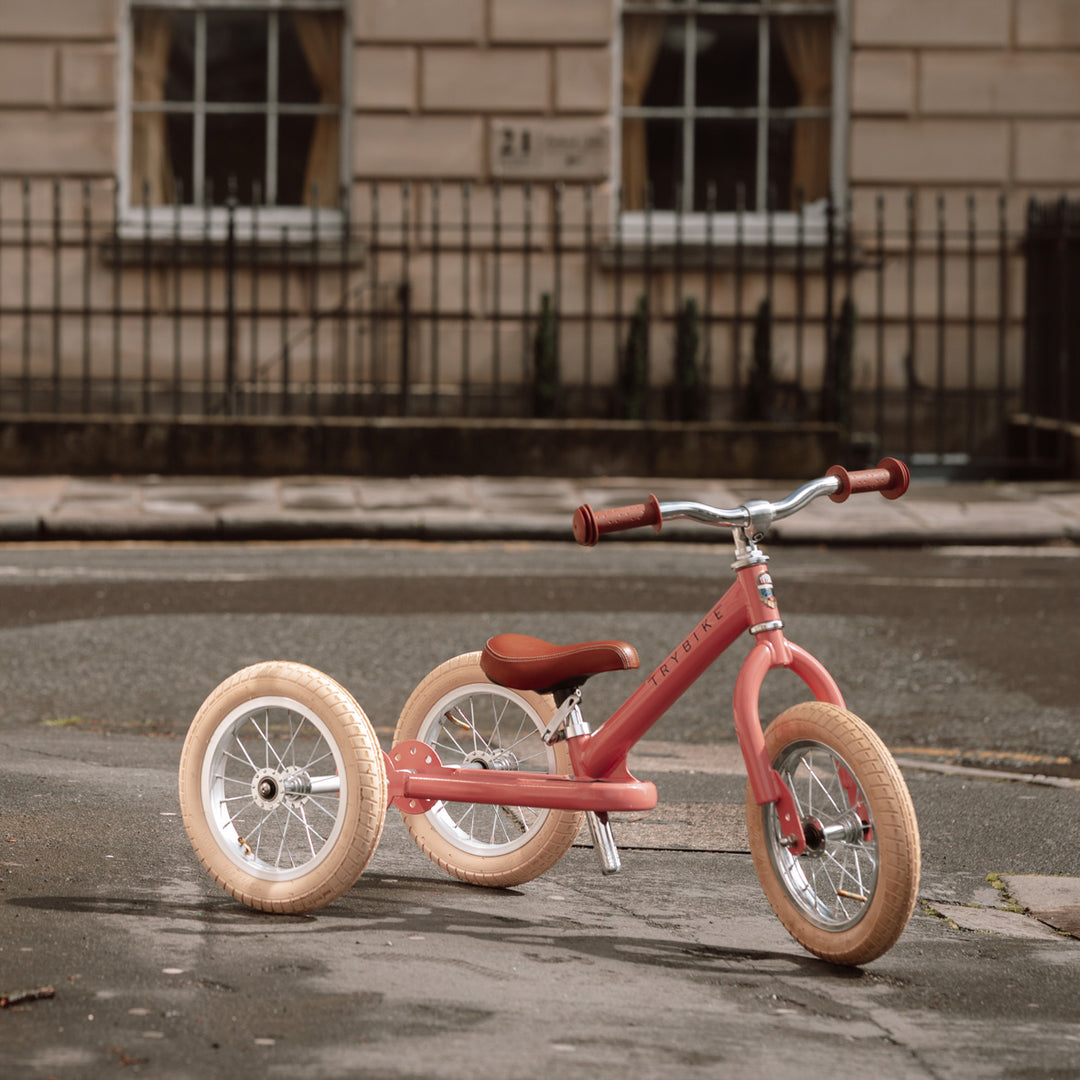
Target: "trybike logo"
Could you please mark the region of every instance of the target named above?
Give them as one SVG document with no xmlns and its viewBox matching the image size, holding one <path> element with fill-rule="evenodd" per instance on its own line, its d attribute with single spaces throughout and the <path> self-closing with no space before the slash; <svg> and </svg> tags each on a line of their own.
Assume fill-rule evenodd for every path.
<svg viewBox="0 0 1080 1080">
<path fill-rule="evenodd" d="M 659 685 L 660 680 L 666 678 L 677 666 L 683 656 L 691 653 L 694 648 L 713 627 L 715 622 L 719 622 L 722 616 L 722 608 L 718 605 L 681 644 L 652 674 L 649 681 L 654 685 Z"/>
</svg>

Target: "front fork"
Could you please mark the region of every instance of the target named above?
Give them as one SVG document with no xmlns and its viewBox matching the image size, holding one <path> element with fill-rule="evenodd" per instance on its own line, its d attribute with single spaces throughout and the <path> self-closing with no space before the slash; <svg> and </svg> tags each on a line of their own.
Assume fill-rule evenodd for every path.
<svg viewBox="0 0 1080 1080">
<path fill-rule="evenodd" d="M 746 765 L 751 789 L 758 804 L 776 803 L 783 843 L 795 856 L 805 851 L 806 841 L 797 805 L 791 792 L 771 763 L 767 750 L 758 705 L 761 688 L 766 674 L 774 668 L 788 668 L 806 684 L 816 699 L 845 708 L 845 703 L 836 682 L 820 662 L 808 652 L 785 638 L 780 627 L 761 630 L 756 636 L 756 644 L 743 664 L 736 682 L 734 697 L 734 710 L 736 733 Z"/>
</svg>

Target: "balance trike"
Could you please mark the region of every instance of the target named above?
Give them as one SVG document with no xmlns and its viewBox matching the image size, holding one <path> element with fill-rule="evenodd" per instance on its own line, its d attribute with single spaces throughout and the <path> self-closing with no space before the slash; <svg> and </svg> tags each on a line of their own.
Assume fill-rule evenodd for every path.
<svg viewBox="0 0 1080 1080">
<path fill-rule="evenodd" d="M 729 511 L 697 502 L 658 502 L 606 510 L 579 507 L 572 524 L 577 542 L 593 546 L 602 534 L 685 518 L 732 530 L 735 581 L 607 720 L 591 731 L 580 706 L 586 681 L 600 673 L 638 668 L 636 649 L 618 639 L 561 645 L 519 634 L 497 634 L 481 649 L 446 661 L 423 679 L 403 706 L 389 754 L 382 751 L 365 713 L 347 691 L 325 675 L 300 663 L 270 662 L 247 667 L 222 683 L 202 705 L 186 737 L 180 769 L 180 798 L 185 825 L 202 864 L 231 895 L 255 909 L 279 912 L 313 911 L 341 895 L 357 880 L 379 841 L 387 805 L 397 806 L 415 843 L 442 869 L 464 881 L 491 886 L 520 885 L 552 867 L 572 845 L 585 821 L 604 873 L 620 869 L 610 815 L 655 807 L 656 788 L 630 774 L 626 755 L 699 676 L 746 631 L 754 642 L 735 681 L 734 724 L 747 771 L 746 813 L 751 852 L 762 889 L 785 928 L 809 951 L 834 963 L 861 964 L 880 956 L 895 943 L 911 915 L 919 882 L 920 844 L 914 809 L 900 770 L 875 732 L 848 710 L 835 680 L 817 659 L 785 636 L 772 576 L 759 543 L 773 522 L 788 517 L 823 495 L 841 503 L 854 493 L 875 491 L 896 499 L 908 489 L 909 475 L 904 463 L 888 457 L 874 469 L 849 472 L 839 466 L 775 503 L 756 499 Z M 789 669 L 805 684 L 813 700 L 791 707 L 762 729 L 758 701 L 764 677 L 775 668 Z"/>
</svg>

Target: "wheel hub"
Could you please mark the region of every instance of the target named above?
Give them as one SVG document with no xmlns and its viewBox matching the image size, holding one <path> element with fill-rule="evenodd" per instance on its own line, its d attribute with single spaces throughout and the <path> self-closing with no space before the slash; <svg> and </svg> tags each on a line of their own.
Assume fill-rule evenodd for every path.
<svg viewBox="0 0 1080 1080">
<path fill-rule="evenodd" d="M 830 843 L 845 843 L 850 844 L 862 842 L 865 837 L 868 826 L 855 811 L 850 811 L 832 824 L 825 826 L 819 819 L 812 817 L 805 818 L 802 823 L 803 830 L 806 841 L 806 853 L 819 858 Z"/>
<path fill-rule="evenodd" d="M 465 756 L 463 763 L 467 765 L 478 765 L 483 768 L 501 771 L 518 771 L 519 763 L 515 755 L 506 749 L 479 749 L 471 752 Z"/>
<path fill-rule="evenodd" d="M 265 768 L 257 771 L 253 777 L 251 788 L 253 800 L 267 812 L 281 804 L 286 799 L 292 802 L 305 802 L 311 791 L 310 779 L 305 772 L 294 766 L 287 769 L 275 769 Z"/>
</svg>

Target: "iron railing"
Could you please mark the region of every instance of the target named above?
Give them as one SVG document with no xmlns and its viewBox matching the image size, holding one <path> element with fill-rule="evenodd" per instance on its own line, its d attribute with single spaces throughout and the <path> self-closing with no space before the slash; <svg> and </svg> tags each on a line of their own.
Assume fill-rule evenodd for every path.
<svg viewBox="0 0 1080 1080">
<path fill-rule="evenodd" d="M 201 222 L 184 209 L 121 212 L 114 181 L 0 179 L 0 412 L 6 415 L 549 416 L 674 420 L 831 421 L 882 449 L 946 460 L 952 455 L 991 459 L 1007 455 L 1009 417 L 1024 408 L 1024 211 L 999 194 L 872 196 L 787 214 L 619 215 L 609 189 L 598 186 L 357 185 L 342 195 L 343 211 L 281 225 L 266 212 L 208 206 Z"/>
</svg>

